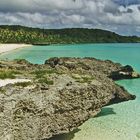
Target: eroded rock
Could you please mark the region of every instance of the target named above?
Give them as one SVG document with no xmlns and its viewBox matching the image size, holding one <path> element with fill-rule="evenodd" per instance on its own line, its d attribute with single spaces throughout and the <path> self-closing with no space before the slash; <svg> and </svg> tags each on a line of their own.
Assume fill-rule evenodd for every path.
<svg viewBox="0 0 140 140">
<path fill-rule="evenodd" d="M 27 78 L 31 80 L 32 85 L 22 84 L 10 84 L 6 86 L 0 88 L 0 139 L 5 139 L 7 138 L 17 140 L 33 140 L 46 139 L 50 138 L 55 135 L 67 133 L 75 129 L 91 117 L 93 117 L 98 114 L 103 106 L 130 100 L 134 100 L 135 96 L 128 93 L 124 88 L 117 85 L 115 83 L 109 76 L 112 72 L 122 70 L 122 66 L 120 64 L 116 64 L 110 61 L 103 61 L 91 58 L 86 58 L 82 59 L 78 58 L 54 58 L 47 60 L 45 65 L 34 65 L 22 60 L 20 63 L 15 61 L 11 62 L 5 62 L 1 61 L 2 69 L 19 70 L 20 74 L 14 76 Z M 19 68 L 24 64 L 24 70 Z M 13 65 L 10 67 L 11 63 Z"/>
</svg>

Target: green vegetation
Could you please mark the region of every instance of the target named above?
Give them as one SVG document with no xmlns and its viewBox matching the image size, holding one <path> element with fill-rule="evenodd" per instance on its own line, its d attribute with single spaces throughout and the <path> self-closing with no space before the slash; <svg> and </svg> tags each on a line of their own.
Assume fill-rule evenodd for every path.
<svg viewBox="0 0 140 140">
<path fill-rule="evenodd" d="M 5 90 L 1 87 L 0 86 L 0 91 L 1 93 L 5 93 Z"/>
<path fill-rule="evenodd" d="M 59 70 L 53 69 L 48 69 L 47 72 L 47 74 L 52 74 L 56 73 L 57 74 L 62 74 L 57 71 Z"/>
<path fill-rule="evenodd" d="M 48 78 L 42 78 L 37 81 L 40 83 L 44 83 L 48 85 L 53 85 L 55 83 L 51 80 L 46 79 Z"/>
<path fill-rule="evenodd" d="M 32 74 L 34 74 L 37 79 L 40 78 L 44 77 L 48 75 L 54 74 L 54 73 L 58 74 L 62 74 L 60 73 L 55 69 L 48 69 L 46 70 L 37 70 L 31 73 Z"/>
<path fill-rule="evenodd" d="M 26 87 L 32 85 L 32 83 L 30 82 L 20 82 L 13 84 L 16 86 Z"/>
<path fill-rule="evenodd" d="M 12 79 L 16 78 L 16 74 L 21 74 L 17 71 L 9 70 L 0 70 L 0 79 L 8 79 L 8 78 Z"/>
<path fill-rule="evenodd" d="M 93 79 L 92 77 L 82 77 L 82 79 L 81 83 L 91 83 Z"/>
<path fill-rule="evenodd" d="M 31 62 L 26 61 L 28 60 L 22 59 L 14 59 L 14 61 L 15 61 L 19 64 L 26 64 Z"/>
<path fill-rule="evenodd" d="M 140 38 L 135 36 L 122 36 L 117 34 L 113 32 L 108 31 L 99 29 L 89 29 L 81 28 L 61 29 L 46 29 L 32 28 L 20 26 L 12 26 L 2 25 L 4 26 L 0 26 L 0 43 L 23 43 L 40 45 L 53 44 L 66 44 L 85 43 L 110 43 L 135 42 L 140 42 Z"/>
<path fill-rule="evenodd" d="M 39 79 L 40 78 L 44 77 L 46 75 L 47 71 L 45 70 L 37 70 L 33 72 L 30 74 L 35 74 L 35 78 Z"/>
<path fill-rule="evenodd" d="M 94 78 L 85 77 L 80 78 L 82 79 L 77 79 L 76 82 L 83 83 L 91 83 L 93 79 Z"/>
<path fill-rule="evenodd" d="M 47 77 L 51 74 L 55 73 L 57 71 L 52 69 L 52 70 L 47 69 L 49 70 L 37 70 L 31 73 L 32 74 L 36 75 L 35 76 L 35 80 L 36 80 L 40 83 L 45 83 L 49 85 L 53 85 L 54 82 L 53 81 L 48 79 Z"/>
<path fill-rule="evenodd" d="M 78 74 L 72 74 L 72 78 L 73 78 L 77 81 L 75 82 L 84 83 L 91 83 L 94 78 L 87 75 L 83 76 Z"/>
</svg>

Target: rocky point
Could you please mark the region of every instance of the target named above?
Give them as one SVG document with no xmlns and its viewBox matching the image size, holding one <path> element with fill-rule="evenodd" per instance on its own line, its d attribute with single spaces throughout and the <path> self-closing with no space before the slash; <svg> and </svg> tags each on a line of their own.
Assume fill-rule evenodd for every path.
<svg viewBox="0 0 140 140">
<path fill-rule="evenodd" d="M 0 77 L 4 79 L 5 78 L 23 79 L 22 78 L 30 80 L 29 82 L 26 82 L 10 84 L 0 88 L 0 140 L 33 140 L 48 139 L 56 135 L 67 133 L 75 129 L 91 117 L 93 117 L 100 112 L 102 107 L 112 104 L 130 100 L 134 100 L 136 97 L 127 92 L 124 88 L 116 84 L 115 84 L 114 80 L 126 79 L 131 78 L 139 78 L 140 76 L 139 74 L 135 72 L 131 66 L 123 66 L 118 63 L 114 63 L 108 60 L 104 61 L 99 60 L 92 58 L 51 58 L 42 65 L 32 64 L 25 60 L 5 61 L 0 61 Z"/>
</svg>

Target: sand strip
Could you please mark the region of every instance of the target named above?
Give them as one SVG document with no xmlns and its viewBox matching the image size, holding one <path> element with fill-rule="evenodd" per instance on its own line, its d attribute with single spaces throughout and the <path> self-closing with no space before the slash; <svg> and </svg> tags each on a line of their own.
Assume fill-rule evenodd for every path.
<svg viewBox="0 0 140 140">
<path fill-rule="evenodd" d="M 0 44 L 0 54 L 3 53 L 11 51 L 17 49 L 24 47 L 33 46 L 29 44 Z"/>
<path fill-rule="evenodd" d="M 19 83 L 20 81 L 20 83 L 23 82 L 30 82 L 32 80 L 24 79 L 7 79 L 3 80 L 0 80 L 0 87 L 5 86 L 9 84 Z"/>
</svg>

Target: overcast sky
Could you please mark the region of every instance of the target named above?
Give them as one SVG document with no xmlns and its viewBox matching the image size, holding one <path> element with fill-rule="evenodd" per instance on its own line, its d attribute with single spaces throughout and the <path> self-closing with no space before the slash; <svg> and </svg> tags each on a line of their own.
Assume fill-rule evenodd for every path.
<svg viewBox="0 0 140 140">
<path fill-rule="evenodd" d="M 117 32 L 118 33 L 128 35 L 140 35 L 140 0 L 0 0 L 0 24 L 17 24 L 36 27 L 49 28 L 58 28 L 75 27 L 79 27 L 98 28 L 105 29 Z"/>
</svg>

